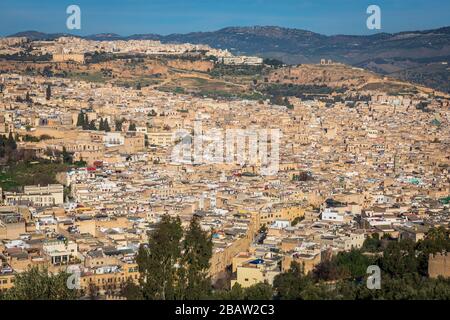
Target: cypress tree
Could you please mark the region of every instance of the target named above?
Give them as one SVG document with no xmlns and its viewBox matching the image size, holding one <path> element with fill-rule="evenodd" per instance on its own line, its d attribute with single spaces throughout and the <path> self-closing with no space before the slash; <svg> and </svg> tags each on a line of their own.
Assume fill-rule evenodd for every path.
<svg viewBox="0 0 450 320">
<path fill-rule="evenodd" d="M 186 233 L 183 245 L 184 253 L 182 259 L 182 264 L 184 268 L 180 268 L 186 273 L 180 278 L 181 289 L 185 295 L 184 298 L 190 300 L 195 300 L 204 299 L 210 296 L 211 292 L 211 281 L 208 273 L 210 265 L 210 260 L 212 256 L 212 239 L 210 234 L 202 230 L 198 218 L 194 216 Z"/>
<path fill-rule="evenodd" d="M 104 124 L 104 131 L 108 132 L 112 131 L 111 130 L 107 119 L 105 119 Z"/>
<path fill-rule="evenodd" d="M 83 129 L 84 130 L 89 130 L 89 122 L 87 114 L 84 114 Z"/>
<path fill-rule="evenodd" d="M 6 152 L 5 147 L 6 149 L 6 137 L 4 135 L 0 135 L 0 158 L 1 158 L 5 157 Z"/>
<path fill-rule="evenodd" d="M 15 150 L 17 149 L 17 145 L 15 140 L 12 134 L 12 132 L 9 132 L 8 140 L 7 141 L 6 146 L 10 148 L 11 150 Z"/>
<path fill-rule="evenodd" d="M 195 300 L 211 298 L 211 280 L 209 276 L 210 260 L 212 256 L 212 238 L 210 234 L 202 230 L 198 218 L 194 217 L 191 221 L 190 226 L 183 235 L 180 219 L 165 215 L 153 232 L 149 233 L 149 240 L 148 247 L 141 246 L 137 258 L 140 274 L 140 288 L 143 299 L 160 299 L 167 300 L 190 299 Z"/>
<path fill-rule="evenodd" d="M 123 119 L 119 120 L 116 120 L 115 123 L 115 131 L 122 131 L 122 129 Z"/>
<path fill-rule="evenodd" d="M 62 156 L 63 162 L 66 163 L 72 164 L 71 163 L 73 162 L 72 155 L 69 153 L 67 151 L 65 147 L 63 147 Z"/>
<path fill-rule="evenodd" d="M 47 87 L 46 92 L 46 100 L 50 100 L 51 96 L 51 90 L 50 83 Z"/>
<path fill-rule="evenodd" d="M 137 260 L 141 277 L 140 282 L 144 299 L 153 300 L 172 300 L 177 298 L 177 275 L 181 266 L 178 265 L 181 249 L 180 245 L 183 234 L 180 218 L 172 218 L 168 215 L 164 215 L 161 221 L 156 227 L 156 229 L 149 234 L 149 240 L 148 247 L 141 246 L 138 253 Z"/>
<path fill-rule="evenodd" d="M 97 130 L 96 123 L 95 125 L 95 120 L 93 120 L 89 123 L 88 130 Z"/>
<path fill-rule="evenodd" d="M 76 126 L 79 127 L 84 127 L 85 121 L 84 115 L 83 114 L 81 110 L 80 113 L 78 115 L 77 122 Z"/>
<path fill-rule="evenodd" d="M 32 103 L 32 100 L 28 91 L 26 94 L 25 102 L 30 103 Z"/>
</svg>

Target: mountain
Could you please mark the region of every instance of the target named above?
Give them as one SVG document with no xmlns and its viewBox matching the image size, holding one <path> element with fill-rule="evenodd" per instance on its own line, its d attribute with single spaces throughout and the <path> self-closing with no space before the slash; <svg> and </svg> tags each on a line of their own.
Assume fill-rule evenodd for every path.
<svg viewBox="0 0 450 320">
<path fill-rule="evenodd" d="M 289 52 L 297 54 L 305 51 L 312 47 L 320 46 L 327 37 L 319 34 L 304 30 L 275 27 L 262 27 L 257 26 L 253 27 L 231 27 L 212 32 L 199 32 L 184 34 L 174 34 L 163 37 L 162 41 L 167 42 L 188 42 L 196 44 L 207 44 L 213 47 L 218 48 L 228 49 L 236 53 L 255 54 L 259 54 L 264 55 L 265 53 L 277 51 L 284 52 Z"/>
<path fill-rule="evenodd" d="M 444 27 L 439 29 L 393 33 L 379 33 L 371 35 L 337 35 L 327 36 L 305 30 L 286 28 L 274 26 L 255 26 L 251 27 L 230 27 L 210 32 L 195 32 L 184 34 L 172 34 L 164 36 L 155 34 L 139 34 L 123 37 L 116 34 L 103 34 L 91 35 L 83 38 L 94 40 L 159 40 L 164 43 L 181 43 L 206 44 L 216 48 L 227 49 L 236 54 L 257 55 L 263 57 L 279 59 L 288 64 L 317 63 L 323 58 L 368 69 L 386 75 L 390 75 L 450 92 L 450 76 L 447 65 L 450 59 L 450 27 Z M 34 31 L 26 31 L 13 36 L 27 36 L 34 40 L 55 38 L 59 34 L 45 34 Z"/>
<path fill-rule="evenodd" d="M 228 49 L 236 54 L 249 54 L 282 59 L 285 63 L 292 64 L 318 62 L 323 57 L 350 64 L 359 64 L 378 59 L 417 59 L 443 57 L 450 56 L 450 27 L 431 30 L 394 33 L 379 33 L 371 35 L 354 36 L 350 35 L 337 35 L 327 36 L 305 30 L 278 27 L 274 26 L 254 26 L 252 27 L 230 27 L 210 32 L 195 32 L 184 34 L 172 34 L 164 36 L 155 34 L 137 34 L 125 37 L 114 33 L 104 33 L 84 36 L 85 39 L 102 41 L 107 40 L 159 40 L 165 43 L 181 43 L 206 44 L 216 48 Z M 24 36 L 33 40 L 52 39 L 70 34 L 59 33 L 49 34 L 34 31 L 24 31 L 10 36 Z"/>
<path fill-rule="evenodd" d="M 204 43 L 216 48 L 226 48 L 236 53 L 250 54 L 281 58 L 287 63 L 293 64 L 314 62 L 318 62 L 323 57 L 350 64 L 361 63 L 371 59 L 380 58 L 409 58 L 413 59 L 446 56 L 450 54 L 450 27 L 433 30 L 406 32 L 392 34 L 382 33 L 364 36 L 340 35 L 327 36 L 304 30 L 267 26 L 256 26 L 254 27 L 232 27 L 210 32 L 199 32 L 184 34 L 173 34 L 160 38 L 165 42 L 189 42 L 197 44 Z"/>
<path fill-rule="evenodd" d="M 29 39 L 34 41 L 45 40 L 53 40 L 59 38 L 59 37 L 68 36 L 78 37 L 79 36 L 69 34 L 67 33 L 54 33 L 52 34 L 35 31 L 22 31 L 24 32 L 20 32 L 7 36 L 10 37 L 25 37 Z"/>
<path fill-rule="evenodd" d="M 117 34 L 113 33 L 102 33 L 98 34 L 95 34 L 83 37 L 84 38 L 88 40 L 101 41 L 110 41 L 121 40 L 125 39 L 121 36 Z"/>
<path fill-rule="evenodd" d="M 135 34 L 124 38 L 124 40 L 158 40 L 161 41 L 165 37 L 157 34 Z"/>
</svg>

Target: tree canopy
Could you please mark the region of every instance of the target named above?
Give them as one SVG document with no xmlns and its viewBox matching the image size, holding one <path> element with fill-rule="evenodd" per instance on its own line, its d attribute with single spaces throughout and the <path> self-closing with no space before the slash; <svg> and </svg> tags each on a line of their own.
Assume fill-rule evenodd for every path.
<svg viewBox="0 0 450 320">
<path fill-rule="evenodd" d="M 2 298 L 6 300 L 73 300 L 79 297 L 79 293 L 77 290 L 68 288 L 67 283 L 70 274 L 63 272 L 56 274 L 49 273 L 47 269 L 40 269 L 37 267 L 33 267 L 26 271 L 18 274 L 15 277 L 14 287 L 5 292 Z"/>
</svg>

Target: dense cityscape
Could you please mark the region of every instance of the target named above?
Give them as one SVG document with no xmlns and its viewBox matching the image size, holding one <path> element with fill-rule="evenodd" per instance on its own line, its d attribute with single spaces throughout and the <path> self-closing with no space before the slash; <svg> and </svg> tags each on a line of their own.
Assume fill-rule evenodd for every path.
<svg viewBox="0 0 450 320">
<path fill-rule="evenodd" d="M 450 299 L 450 101 L 448 93 L 385 76 L 318 56 L 318 63 L 287 65 L 280 60 L 235 54 L 226 49 L 187 43 L 169 44 L 154 40 L 90 40 L 65 35 L 54 39 L 34 39 L 28 36 L 0 38 L 0 299 L 204 300 L 339 299 Z M 370 266 L 381 271 L 381 287 L 370 287 Z"/>
</svg>

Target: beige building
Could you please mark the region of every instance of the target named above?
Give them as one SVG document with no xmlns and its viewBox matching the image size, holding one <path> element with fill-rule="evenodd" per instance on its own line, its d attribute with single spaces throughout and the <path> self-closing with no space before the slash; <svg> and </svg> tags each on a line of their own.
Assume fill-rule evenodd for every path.
<svg viewBox="0 0 450 320">
<path fill-rule="evenodd" d="M 25 220 L 22 215 L 12 210 L 7 207 L 3 207 L 0 213 L 0 240 L 7 239 L 11 240 L 19 238 L 21 234 L 26 233 L 26 225 Z"/>
<path fill-rule="evenodd" d="M 90 272 L 82 274 L 80 280 L 80 286 L 82 291 L 86 294 L 90 292 L 93 288 L 101 294 L 102 294 L 108 291 L 111 292 L 116 292 L 120 290 L 127 281 L 129 279 L 138 284 L 139 278 L 139 273 L 137 264 L 129 264 L 127 263 L 120 266 L 117 270 L 110 272 L 100 273 L 96 273 Z"/>
<path fill-rule="evenodd" d="M 0 274 L 0 291 L 5 291 L 12 288 L 14 286 L 14 282 L 15 278 L 14 274 L 12 272 L 10 273 Z"/>
<path fill-rule="evenodd" d="M 53 62 L 59 62 L 57 63 L 64 62 L 68 62 L 70 61 L 79 63 L 84 64 L 85 62 L 85 55 L 81 53 L 56 53 L 54 54 L 53 55 Z"/>
<path fill-rule="evenodd" d="M 261 259 L 253 258 L 243 262 L 235 260 L 238 263 L 237 266 L 233 266 L 233 269 L 236 269 L 236 279 L 231 280 L 231 288 L 236 284 L 238 284 L 245 288 L 254 285 L 258 283 L 267 283 L 272 284 L 274 279 L 276 275 L 280 274 L 280 270 L 278 269 L 277 264 L 269 263 L 265 260 Z"/>
<path fill-rule="evenodd" d="M 163 146 L 168 146 L 173 145 L 174 141 L 173 140 L 173 134 L 170 132 L 151 132 L 147 134 L 148 138 L 148 141 L 150 145 Z"/>
<path fill-rule="evenodd" d="M 33 186 L 25 186 L 23 192 L 24 193 L 8 192 L 4 192 L 4 202 L 9 205 L 13 205 L 18 204 L 22 202 L 30 202 L 33 206 L 40 207 L 45 207 L 63 204 L 64 202 L 63 187 L 62 185 L 54 184 L 55 185 L 39 186 L 41 185 Z"/>
<path fill-rule="evenodd" d="M 321 256 L 320 252 L 296 253 L 289 255 L 284 256 L 282 262 L 282 272 L 286 272 L 290 269 L 292 262 L 295 262 L 302 266 L 304 274 L 307 274 L 313 270 L 315 266 L 321 262 Z"/>
</svg>

